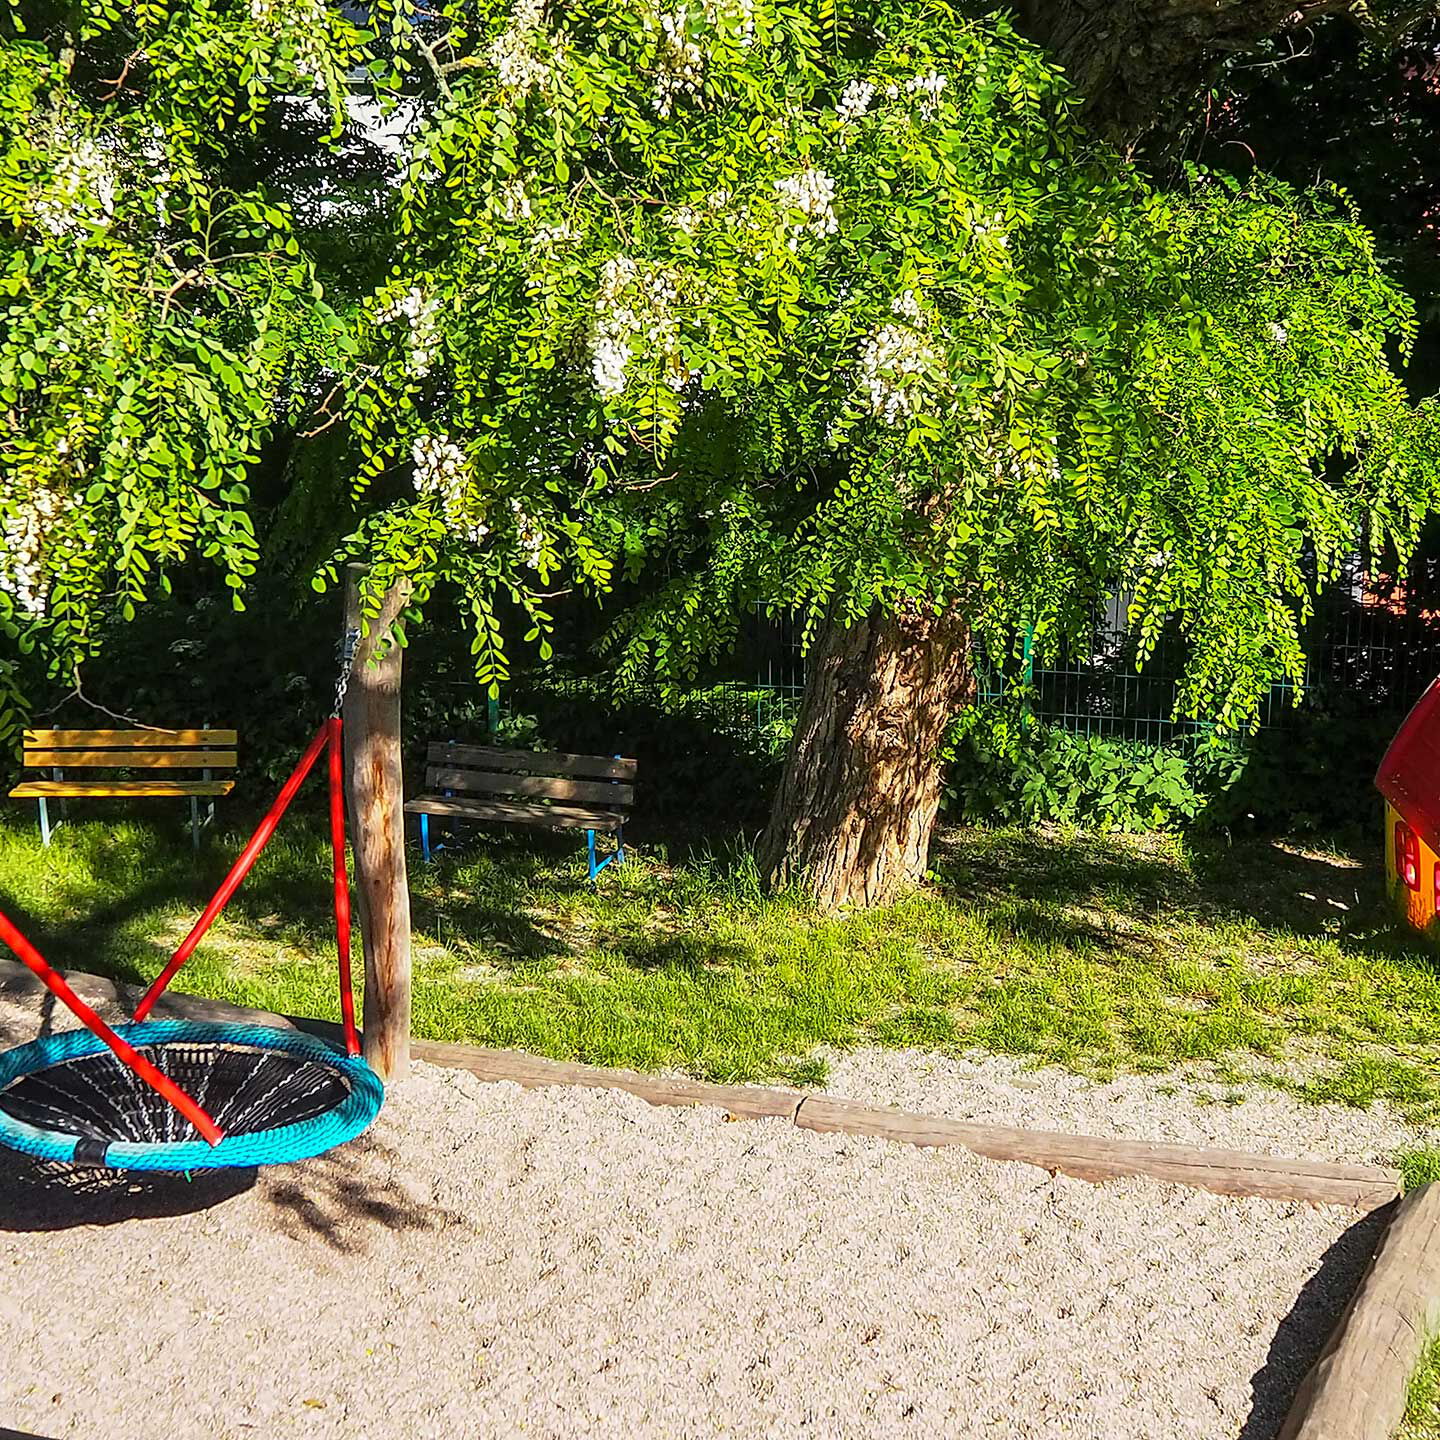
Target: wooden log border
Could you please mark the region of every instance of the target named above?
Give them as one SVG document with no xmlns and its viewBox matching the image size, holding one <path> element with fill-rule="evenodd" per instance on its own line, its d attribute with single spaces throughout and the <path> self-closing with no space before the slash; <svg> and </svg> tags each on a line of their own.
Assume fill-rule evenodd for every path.
<svg viewBox="0 0 1440 1440">
<path fill-rule="evenodd" d="M 412 1041 L 412 1057 L 442 1066 L 464 1069 L 485 1081 L 508 1081 L 527 1087 L 562 1085 L 624 1090 L 656 1105 L 711 1105 L 741 1119 L 781 1118 L 807 1130 L 874 1136 L 925 1147 L 957 1145 L 990 1159 L 1023 1163 L 1089 1181 L 1136 1177 L 1165 1181 L 1232 1196 L 1250 1196 L 1342 1206 L 1366 1213 L 1395 1200 L 1401 1192 L 1399 1172 L 1380 1167 L 1337 1164 L 1210 1148 L 1039 1131 L 959 1121 L 801 1092 L 670 1079 L 483 1048 Z"/>
<path fill-rule="evenodd" d="M 1396 1204 L 1366 1274 L 1315 1366 L 1300 1386 L 1277 1440 L 1391 1440 L 1405 1412 L 1410 1381 L 1430 1340 L 1440 1333 L 1440 1182 L 1420 1185 Z"/>
<path fill-rule="evenodd" d="M 956 1145 L 990 1159 L 1022 1163 L 1092 1182 L 1131 1177 L 1175 1183 L 1220 1194 L 1333 1205 L 1367 1213 L 1398 1200 L 1402 1190 L 1400 1172 L 1379 1166 L 1347 1165 L 1210 1148 L 1040 1131 L 959 1121 L 798 1091 L 749 1086 L 730 1086 L 551 1060 L 522 1053 L 412 1039 L 412 1058 L 466 1071 L 487 1082 L 511 1082 L 526 1088 L 565 1086 L 622 1090 L 655 1105 L 707 1105 L 740 1119 L 777 1118 L 807 1130 L 876 1136 L 924 1147 Z M 261 1024 L 289 1024 L 331 1038 L 339 1037 L 338 1025 L 278 1016 L 168 991 L 155 1015 L 238 1020 Z M 125 1003 L 130 989 L 93 976 L 70 975 L 74 987 L 90 1004 Z M 17 962 L 0 962 L 0 992 L 22 993 L 39 983 Z"/>
</svg>

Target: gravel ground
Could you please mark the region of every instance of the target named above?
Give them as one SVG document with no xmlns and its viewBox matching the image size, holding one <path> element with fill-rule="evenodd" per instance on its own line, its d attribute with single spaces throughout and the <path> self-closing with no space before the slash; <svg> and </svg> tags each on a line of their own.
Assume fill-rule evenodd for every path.
<svg viewBox="0 0 1440 1440">
<path fill-rule="evenodd" d="M 1381 1102 L 1366 1108 L 1306 1103 L 1281 1090 L 1255 1082 L 1240 1087 L 1193 1077 L 1125 1075 L 1104 1084 L 1055 1067 L 1034 1067 L 1021 1059 L 975 1051 L 961 1059 L 915 1050 L 865 1049 L 827 1054 L 829 1070 L 824 1090 L 837 1096 L 957 1119 L 1066 1132 L 1213 1146 L 1274 1155 L 1352 1163 L 1388 1163 L 1397 1152 L 1419 1146 L 1440 1146 L 1440 1131 L 1410 1125 Z"/>
<path fill-rule="evenodd" d="M 962 1153 L 805 1132 L 778 1121 L 733 1123 L 717 1110 L 658 1110 L 624 1094 L 562 1089 L 528 1092 L 421 1065 L 362 1140 L 304 1165 L 208 1180 L 132 1183 L 95 1171 L 49 1173 L 11 1156 L 0 1165 L 0 1422 L 45 1436 L 290 1437 L 395 1440 L 442 1436 L 708 1440 L 712 1437 L 1085 1437 L 1089 1440 L 1267 1440 L 1374 1245 L 1374 1225 L 1347 1212 L 1223 1197 L 1132 1180 L 1097 1187 Z"/>
</svg>

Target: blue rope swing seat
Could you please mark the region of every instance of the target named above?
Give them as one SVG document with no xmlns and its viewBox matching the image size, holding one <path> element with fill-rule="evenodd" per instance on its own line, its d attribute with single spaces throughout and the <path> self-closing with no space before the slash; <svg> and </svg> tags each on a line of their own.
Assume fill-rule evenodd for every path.
<svg viewBox="0 0 1440 1440">
<path fill-rule="evenodd" d="M 0 1054 L 0 1144 L 42 1160 L 150 1171 L 187 1171 L 276 1164 L 312 1157 L 354 1138 L 370 1126 L 384 1102 L 383 1084 L 366 1063 L 306 1034 L 253 1025 L 150 1020 L 117 1028 L 116 1033 L 203 1106 L 224 1133 L 217 1143 L 207 1141 L 173 1105 L 120 1061 L 105 1040 L 84 1029 L 55 1033 Z"/>
</svg>

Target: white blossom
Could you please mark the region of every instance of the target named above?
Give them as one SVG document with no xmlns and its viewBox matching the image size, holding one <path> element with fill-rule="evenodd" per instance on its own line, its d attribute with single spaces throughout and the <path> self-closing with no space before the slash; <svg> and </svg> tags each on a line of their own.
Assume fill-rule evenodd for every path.
<svg viewBox="0 0 1440 1440">
<path fill-rule="evenodd" d="M 806 233 L 822 236 L 836 233 L 839 224 L 834 209 L 835 181 L 820 168 L 808 168 L 773 181 L 774 191 L 789 211 L 800 213 L 802 220 L 787 219 L 785 226 L 789 247 L 793 250 L 798 249 L 801 237 Z"/>
<path fill-rule="evenodd" d="M 658 30 L 656 52 L 655 111 L 662 118 L 669 118 L 676 99 L 687 93 L 699 93 L 704 55 L 698 43 L 688 36 L 688 10 L 682 5 L 678 10 L 659 14 L 653 22 Z"/>
<path fill-rule="evenodd" d="M 552 79 L 553 64 L 537 47 L 537 39 L 545 33 L 544 13 L 546 0 L 514 0 L 507 28 L 498 35 L 487 48 L 486 57 L 495 68 L 502 87 L 522 96 L 533 90 L 545 88 Z"/>
<path fill-rule="evenodd" d="M 476 544 L 484 540 L 491 530 L 472 511 L 470 500 L 471 476 L 468 460 L 462 448 L 447 435 L 427 435 L 416 439 L 412 446 L 413 478 L 416 492 L 425 498 L 436 497 L 447 528 L 452 535 Z"/>
<path fill-rule="evenodd" d="M 510 223 L 529 218 L 532 212 L 530 200 L 522 180 L 517 177 L 506 182 L 497 193 L 501 216 Z"/>
<path fill-rule="evenodd" d="M 608 334 L 597 334 L 592 343 L 591 369 L 593 382 L 598 393 L 609 399 L 623 393 L 628 382 L 627 369 L 631 355 L 631 348 L 626 342 Z"/>
<path fill-rule="evenodd" d="M 678 356 L 679 320 L 674 308 L 679 300 L 678 274 L 672 269 L 652 264 L 641 266 L 625 255 L 609 258 L 602 269 L 590 339 L 592 379 L 598 393 L 609 399 L 623 393 L 628 383 L 628 366 L 638 342 L 643 344 L 648 353 L 667 363 L 667 379 L 678 389 L 688 377 Z"/>
<path fill-rule="evenodd" d="M 701 213 L 693 206 L 687 204 L 671 208 L 666 217 L 668 223 L 676 230 L 688 236 L 693 236 L 699 227 L 701 220 Z"/>
<path fill-rule="evenodd" d="M 545 536 L 543 530 L 527 513 L 518 497 L 511 497 L 510 504 L 515 523 L 517 542 L 523 558 L 530 567 L 537 570 L 542 570 L 545 545 Z"/>
<path fill-rule="evenodd" d="M 940 356 L 924 332 L 909 324 L 887 323 L 875 331 L 866 341 L 861 355 L 858 382 L 862 400 L 873 415 L 890 425 L 895 425 L 919 412 L 928 389 L 940 365 Z"/>
<path fill-rule="evenodd" d="M 22 501 L 14 502 L 0 516 L 0 535 L 4 538 L 0 552 L 0 590 L 9 595 L 20 609 L 29 615 L 38 616 L 44 613 L 50 582 L 43 562 L 46 538 L 70 507 L 68 499 L 58 491 L 40 486 Z"/>
<path fill-rule="evenodd" d="M 920 324 L 924 318 L 922 308 L 914 290 L 908 288 L 895 297 L 891 306 L 892 313 L 898 317 L 909 321 L 913 324 Z"/>
<path fill-rule="evenodd" d="M 753 44 L 755 32 L 755 0 L 703 0 L 703 10 L 706 18 L 712 27 L 727 25 L 734 29 L 743 45 Z"/>
<path fill-rule="evenodd" d="M 920 107 L 923 113 L 933 113 L 937 107 L 942 93 L 948 85 L 948 77 L 932 68 L 927 74 L 912 77 L 906 81 L 905 88 L 908 93 L 921 97 Z"/>
<path fill-rule="evenodd" d="M 1288 341 L 1288 330 L 1282 322 L 1272 321 L 1269 327 L 1272 337 L 1277 345 L 1282 346 L 1286 345 Z"/>
<path fill-rule="evenodd" d="M 50 234 L 58 236 L 96 226 L 107 226 L 113 218 L 120 185 L 113 136 L 85 134 L 69 117 L 57 108 L 50 110 L 41 126 L 43 147 L 55 157 L 50 182 L 39 187 L 31 209 L 35 223 Z"/>
<path fill-rule="evenodd" d="M 876 86 L 871 82 L 859 77 L 850 79 L 837 105 L 837 114 L 841 124 L 849 124 L 867 113 L 876 94 Z"/>
<path fill-rule="evenodd" d="M 391 300 L 377 310 L 376 320 L 384 325 L 404 317 L 408 326 L 406 369 L 418 379 L 428 375 L 433 366 L 435 353 L 440 341 L 440 330 L 437 318 L 439 303 L 419 286 L 413 286 L 403 294 Z"/>
<path fill-rule="evenodd" d="M 555 223 L 537 226 L 531 237 L 533 246 L 536 250 L 549 253 L 574 243 L 580 236 L 579 228 L 566 219 Z"/>
</svg>

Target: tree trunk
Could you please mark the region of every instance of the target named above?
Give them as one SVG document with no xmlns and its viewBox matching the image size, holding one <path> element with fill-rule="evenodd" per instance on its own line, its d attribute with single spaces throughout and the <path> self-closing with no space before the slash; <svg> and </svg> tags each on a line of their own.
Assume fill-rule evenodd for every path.
<svg viewBox="0 0 1440 1440">
<path fill-rule="evenodd" d="M 1003 7 L 1014 12 L 1018 30 L 1043 48 L 1067 73 L 1084 100 L 1086 120 L 1094 129 L 1123 145 L 1182 119 L 1226 60 L 1256 47 L 1268 38 L 1301 28 L 1328 13 L 1347 12 L 1368 20 L 1368 8 L 1349 0 L 1023 0 L 1012 2 Z"/>
<path fill-rule="evenodd" d="M 975 693 L 967 624 L 957 615 L 885 614 L 878 611 L 850 629 L 828 620 L 808 660 L 806 689 L 780 787 L 757 856 L 769 884 L 802 883 L 825 910 L 883 904 L 923 876 L 939 804 L 942 776 L 938 751 L 950 719 Z"/>
</svg>

